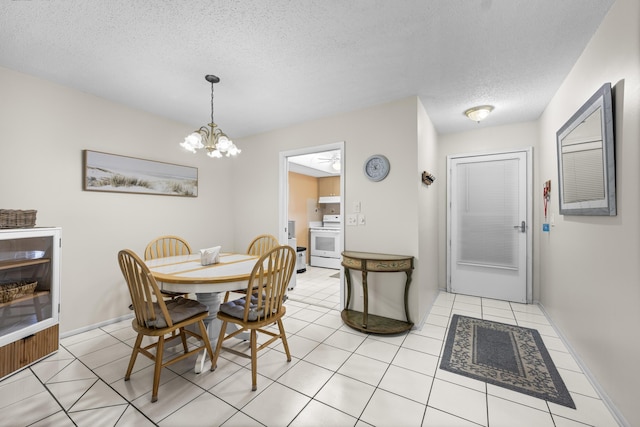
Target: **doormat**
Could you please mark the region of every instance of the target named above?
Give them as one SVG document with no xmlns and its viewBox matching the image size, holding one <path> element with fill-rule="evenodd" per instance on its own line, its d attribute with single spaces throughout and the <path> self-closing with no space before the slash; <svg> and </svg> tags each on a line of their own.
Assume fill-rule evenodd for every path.
<svg viewBox="0 0 640 427">
<path fill-rule="evenodd" d="M 575 405 L 550 356 L 537 330 L 453 314 L 444 350 L 440 368 L 455 373 L 509 389 L 575 409 Z"/>
</svg>

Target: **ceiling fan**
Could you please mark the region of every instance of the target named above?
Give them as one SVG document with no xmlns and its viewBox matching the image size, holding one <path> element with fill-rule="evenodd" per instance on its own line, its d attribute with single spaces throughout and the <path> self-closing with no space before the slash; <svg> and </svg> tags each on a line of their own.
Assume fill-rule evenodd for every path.
<svg viewBox="0 0 640 427">
<path fill-rule="evenodd" d="M 335 153 L 331 153 L 331 157 L 330 158 L 326 158 L 318 157 L 316 160 L 319 162 L 330 162 L 331 164 L 332 169 L 336 171 L 340 171 L 341 167 L 340 157 L 338 153 L 334 152 Z"/>
</svg>

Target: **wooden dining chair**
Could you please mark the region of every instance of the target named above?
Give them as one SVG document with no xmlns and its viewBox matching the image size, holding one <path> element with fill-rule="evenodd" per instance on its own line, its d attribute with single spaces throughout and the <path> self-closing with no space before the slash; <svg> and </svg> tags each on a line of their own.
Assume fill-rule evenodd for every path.
<svg viewBox="0 0 640 427">
<path fill-rule="evenodd" d="M 207 306 L 197 301 L 180 297 L 166 301 L 161 296 L 160 290 L 154 278 L 145 264 L 133 251 L 126 249 L 118 252 L 118 259 L 121 270 L 128 286 L 135 314 L 132 324 L 133 329 L 137 332 L 137 336 L 124 379 L 128 381 L 139 353 L 153 360 L 155 364 L 151 402 L 157 401 L 160 375 L 163 368 L 186 358 L 202 350 L 206 350 L 213 360 L 213 354 L 206 327 L 203 321 L 209 314 Z M 181 339 L 184 352 L 175 357 L 163 361 L 165 344 L 177 338 Z M 202 341 L 202 345 L 189 350 L 187 343 L 187 335 L 195 337 Z M 145 336 L 156 337 L 156 341 L 146 346 L 141 346 L 142 341 Z M 198 325 L 200 333 L 185 328 L 190 325 Z M 155 352 L 149 351 L 155 348 Z"/>
<path fill-rule="evenodd" d="M 265 348 L 277 340 L 281 339 L 288 361 L 292 361 L 282 320 L 287 308 L 283 304 L 288 284 L 295 269 L 296 255 L 292 247 L 288 246 L 277 246 L 266 253 L 256 262 L 249 279 L 246 290 L 247 295 L 243 298 L 221 304 L 217 317 L 222 322 L 221 329 L 212 361 L 214 369 L 221 350 L 225 350 L 251 359 L 252 379 L 252 390 L 257 390 L 257 352 Z M 222 345 L 224 342 L 246 331 L 250 331 L 250 355 Z M 237 324 L 238 329 L 226 335 L 226 330 L 229 323 Z M 258 345 L 258 333 L 271 337 L 265 342 Z M 278 327 L 278 333 L 266 328 L 275 323 Z"/>
<path fill-rule="evenodd" d="M 250 243 L 247 250 L 247 254 L 252 255 L 261 256 L 270 250 L 280 245 L 278 239 L 274 236 L 270 234 L 262 234 L 254 238 Z M 240 294 L 244 294 L 244 290 L 240 291 L 227 291 L 224 298 L 224 302 L 228 302 L 232 293 Z"/>
<path fill-rule="evenodd" d="M 145 249 L 144 256 L 145 260 L 181 255 L 187 255 L 192 253 L 192 248 L 186 240 L 178 236 L 170 235 L 165 235 L 156 238 L 147 245 Z"/>
<path fill-rule="evenodd" d="M 263 234 L 254 238 L 249 245 L 247 250 L 247 254 L 261 256 L 266 253 L 270 250 L 280 245 L 279 241 L 275 236 L 268 234 Z"/>
<path fill-rule="evenodd" d="M 158 237 L 152 241 L 146 246 L 144 254 L 144 259 L 147 260 L 172 256 L 187 255 L 192 253 L 192 248 L 186 240 L 178 236 L 168 235 Z M 162 296 L 165 298 L 174 298 L 180 296 L 187 297 L 189 293 L 174 292 L 166 290 L 161 290 Z"/>
</svg>

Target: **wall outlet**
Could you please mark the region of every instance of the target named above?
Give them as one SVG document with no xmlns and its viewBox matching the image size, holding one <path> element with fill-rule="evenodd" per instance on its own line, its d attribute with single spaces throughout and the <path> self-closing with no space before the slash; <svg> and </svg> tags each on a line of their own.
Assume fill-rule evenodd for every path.
<svg viewBox="0 0 640 427">
<path fill-rule="evenodd" d="M 359 214 L 358 213 L 357 218 L 358 225 L 366 225 L 366 219 L 364 214 Z"/>
<path fill-rule="evenodd" d="M 357 226 L 357 215 L 355 214 L 350 214 L 348 215 L 347 216 L 347 225 L 350 226 Z"/>
</svg>

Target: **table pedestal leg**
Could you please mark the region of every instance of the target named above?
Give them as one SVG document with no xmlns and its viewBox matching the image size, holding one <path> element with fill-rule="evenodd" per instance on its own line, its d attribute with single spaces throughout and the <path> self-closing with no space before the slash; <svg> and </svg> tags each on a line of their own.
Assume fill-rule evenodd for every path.
<svg viewBox="0 0 640 427">
<path fill-rule="evenodd" d="M 209 316 L 204 320 L 212 347 L 215 348 L 218 336 L 220 332 L 221 322 L 217 319 L 217 315 L 220 305 L 220 293 L 217 292 L 213 293 L 196 293 L 197 300 L 203 304 L 207 305 L 209 312 Z M 204 369 L 204 365 L 206 361 L 206 350 L 204 350 L 198 355 L 194 370 L 195 373 L 201 373 Z"/>
<path fill-rule="evenodd" d="M 215 349 L 220 332 L 222 322 L 216 317 L 220 307 L 220 293 L 217 292 L 213 293 L 196 293 L 197 300 L 208 307 L 209 315 L 204 321 L 206 326 L 210 342 L 213 349 Z M 194 370 L 195 373 L 200 373 L 204 370 L 204 366 L 207 359 L 206 350 L 204 350 L 198 355 Z M 237 336 L 238 339 L 245 340 L 249 339 L 248 333 L 242 333 Z M 235 324 L 229 323 L 227 326 L 227 331 L 233 328 L 237 328 Z"/>
</svg>

